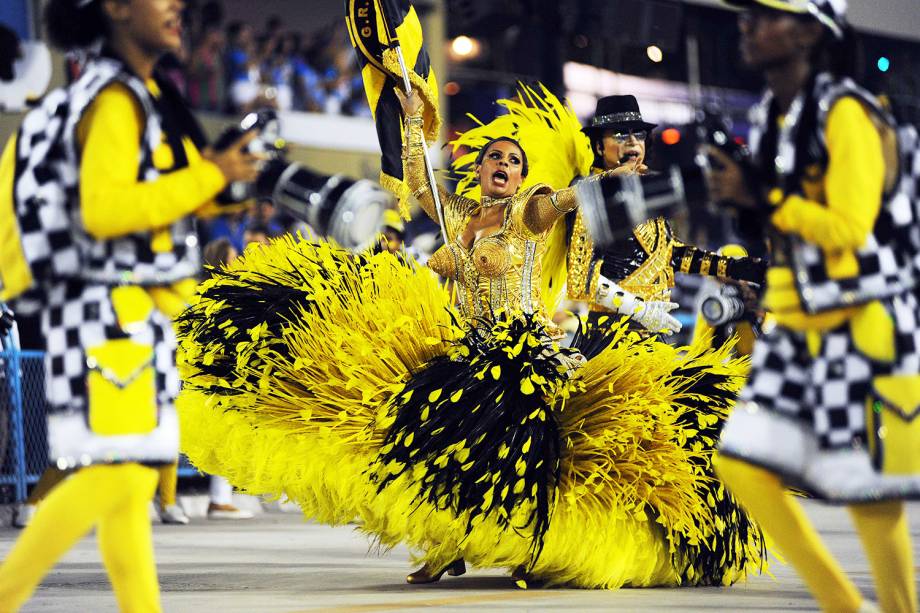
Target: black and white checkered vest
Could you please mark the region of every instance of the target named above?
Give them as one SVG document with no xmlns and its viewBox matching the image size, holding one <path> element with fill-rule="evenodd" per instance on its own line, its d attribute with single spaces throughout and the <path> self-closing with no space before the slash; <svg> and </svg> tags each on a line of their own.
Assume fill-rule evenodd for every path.
<svg viewBox="0 0 920 613">
<path fill-rule="evenodd" d="M 23 254 L 31 270 L 36 290 L 49 281 L 74 278 L 107 285 L 163 285 L 196 275 L 201 265 L 194 220 L 186 217 L 169 227 L 173 246 L 169 252 L 154 252 L 151 247 L 153 233 L 145 231 L 105 240 L 95 239 L 83 229 L 79 198 L 79 151 L 76 129 L 85 112 L 103 89 L 116 81 L 128 87 L 142 106 L 145 118 L 142 136 L 138 180 L 153 181 L 161 174 L 153 165 L 153 152 L 162 142 L 161 120 L 151 95 L 142 80 L 128 72 L 122 63 L 112 58 L 98 57 L 89 61 L 80 77 L 67 88 L 54 90 L 44 98 L 41 105 L 26 115 L 17 138 L 14 200 Z M 29 305 L 28 297 L 24 296 L 18 308 Z"/>
<path fill-rule="evenodd" d="M 907 203 L 910 203 L 913 217 L 898 224 L 897 229 L 900 234 L 899 239 L 912 250 L 912 257 L 916 282 L 920 287 L 920 136 L 916 127 L 910 124 L 905 124 L 898 127 L 898 140 L 900 159 L 899 198 L 905 198 Z"/>
<path fill-rule="evenodd" d="M 797 288 L 804 310 L 809 313 L 816 313 L 865 303 L 902 294 L 912 289 L 920 275 L 920 230 L 917 226 L 916 172 L 920 170 L 920 155 L 915 170 L 906 167 L 907 156 L 917 148 L 905 140 L 906 134 L 899 134 L 901 160 L 900 177 L 884 196 L 878 219 L 865 244 L 855 252 L 859 273 L 849 278 L 830 278 L 824 253 L 821 247 L 792 234 L 784 234 L 782 242 L 789 262 L 793 269 Z M 818 110 L 814 133 L 807 138 L 810 159 L 823 160 L 826 169 L 828 156 L 825 135 L 828 116 L 835 102 L 847 95 L 858 99 L 884 124 L 895 130 L 895 121 L 879 104 L 874 96 L 849 79 L 837 80 L 825 73 L 816 76 L 814 96 Z M 802 193 L 802 185 L 790 185 L 790 178 L 796 166 L 796 156 L 802 154 L 796 146 L 806 96 L 800 93 L 789 109 L 779 133 L 775 163 L 776 175 L 787 193 Z M 758 106 L 752 108 L 750 144 L 755 159 L 760 155 L 763 136 L 766 132 L 772 95 L 768 93 Z M 914 182 L 912 192 L 910 186 L 912 177 Z"/>
</svg>

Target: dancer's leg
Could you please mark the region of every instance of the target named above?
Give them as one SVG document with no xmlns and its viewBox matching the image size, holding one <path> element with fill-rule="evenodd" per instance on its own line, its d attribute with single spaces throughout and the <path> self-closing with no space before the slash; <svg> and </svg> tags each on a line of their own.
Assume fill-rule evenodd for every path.
<svg viewBox="0 0 920 613">
<path fill-rule="evenodd" d="M 877 503 L 856 505 L 849 508 L 867 556 L 871 565 L 880 606 L 885 613 L 916 613 L 918 609 L 917 585 L 915 581 L 911 541 L 905 504 L 901 501 L 890 501 Z"/>
<path fill-rule="evenodd" d="M 791 563 L 805 582 L 823 610 L 838 612 L 856 612 L 862 601 L 861 595 L 825 546 L 800 505 L 785 489 L 780 479 L 768 471 L 734 459 L 716 455 L 713 462 L 719 476 L 731 491 L 778 546 L 782 553 Z"/>
<path fill-rule="evenodd" d="M 178 462 L 170 464 L 158 468 L 159 476 L 159 484 L 158 491 L 161 504 L 163 508 L 176 504 L 176 497 L 178 477 L 177 472 Z"/>
<path fill-rule="evenodd" d="M 115 466 L 91 466 L 80 470 L 51 491 L 42 504 L 42 510 L 22 533 L 0 568 L 0 613 L 16 611 L 27 601 L 43 578 L 64 553 L 89 531 L 99 518 L 110 511 L 118 502 L 114 487 L 106 490 L 105 486 L 113 481 Z"/>
<path fill-rule="evenodd" d="M 159 588 L 154 556 L 151 529 L 148 507 L 157 486 L 158 475 L 156 470 L 136 464 L 129 464 L 122 472 L 118 482 L 110 482 L 106 487 L 122 489 L 125 493 L 120 503 L 100 520 L 97 535 L 100 551 L 121 610 L 136 613 L 157 613 L 161 611 Z"/>
<path fill-rule="evenodd" d="M 26 501 L 26 504 L 32 505 L 36 505 L 44 499 L 56 485 L 65 479 L 72 471 L 64 471 L 54 466 L 48 466 L 42 474 Z"/>
</svg>

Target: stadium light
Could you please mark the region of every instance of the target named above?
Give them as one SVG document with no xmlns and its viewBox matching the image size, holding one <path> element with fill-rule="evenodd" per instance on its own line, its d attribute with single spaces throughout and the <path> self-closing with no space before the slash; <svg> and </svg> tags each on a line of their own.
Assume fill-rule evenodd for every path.
<svg viewBox="0 0 920 613">
<path fill-rule="evenodd" d="M 460 60 L 472 58 L 478 56 L 480 49 L 480 44 L 477 39 L 462 35 L 452 39 L 450 46 L 451 55 L 456 59 Z"/>
<path fill-rule="evenodd" d="M 890 68 L 890 59 L 884 56 L 878 57 L 877 66 L 879 71 L 883 72 L 887 72 Z"/>
<path fill-rule="evenodd" d="M 656 45 L 651 45 L 647 47 L 647 55 L 650 60 L 655 63 L 660 63 L 663 59 L 663 53 L 661 49 Z"/>
<path fill-rule="evenodd" d="M 679 143 L 681 139 L 681 134 L 679 130 L 672 127 L 664 130 L 661 135 L 662 142 L 666 145 L 675 145 Z"/>
</svg>

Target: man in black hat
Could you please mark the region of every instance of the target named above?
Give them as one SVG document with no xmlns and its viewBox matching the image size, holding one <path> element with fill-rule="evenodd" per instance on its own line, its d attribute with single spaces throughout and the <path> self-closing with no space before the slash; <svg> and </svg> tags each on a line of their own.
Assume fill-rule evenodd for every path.
<svg viewBox="0 0 920 613">
<path fill-rule="evenodd" d="M 624 174 L 635 173 L 644 174 L 649 170 L 644 163 L 646 148 L 646 140 L 657 125 L 643 120 L 636 97 L 629 95 L 604 96 L 598 100 L 595 114 L 583 131 L 590 137 L 595 158 L 594 166 L 599 169 L 613 169 Z"/>
<path fill-rule="evenodd" d="M 670 299 L 675 270 L 685 273 L 713 276 L 723 279 L 761 283 L 765 267 L 759 260 L 748 258 L 730 258 L 682 244 L 674 236 L 669 223 L 660 217 L 641 224 L 626 238 L 601 251 L 595 248 L 580 213 L 576 211 L 567 218 L 568 229 L 567 280 L 569 299 L 588 301 L 592 306 L 623 313 L 618 303 L 625 301 L 635 304 L 638 310 L 652 310 L 661 326 L 650 328 L 668 334 L 679 331 L 682 325 L 667 312 L 677 307 Z M 645 161 L 647 138 L 656 125 L 643 120 L 636 97 L 629 95 L 603 97 L 598 100 L 596 111 L 584 130 L 590 139 L 595 159 L 593 173 L 611 170 L 626 175 L 648 173 Z"/>
</svg>

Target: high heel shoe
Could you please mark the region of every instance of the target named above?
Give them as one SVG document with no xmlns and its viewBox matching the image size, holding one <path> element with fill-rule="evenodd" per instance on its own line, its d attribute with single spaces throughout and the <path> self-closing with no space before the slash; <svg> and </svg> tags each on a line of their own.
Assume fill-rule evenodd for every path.
<svg viewBox="0 0 920 613">
<path fill-rule="evenodd" d="M 424 584 L 437 582 L 445 572 L 451 576 L 460 576 L 466 573 L 466 569 L 464 559 L 460 558 L 443 567 L 437 572 L 433 572 L 427 563 L 423 567 L 407 576 L 406 581 L 410 584 Z"/>
<path fill-rule="evenodd" d="M 544 581 L 533 577 L 527 570 L 526 565 L 520 565 L 512 572 L 511 577 L 517 586 L 522 589 L 527 589 L 531 587 L 541 587 L 544 583 Z"/>
<path fill-rule="evenodd" d="M 528 583 L 530 579 L 528 574 L 524 565 L 518 565 L 514 570 L 511 575 L 511 577 L 515 582 L 517 586 L 523 589 L 527 589 Z"/>
</svg>

